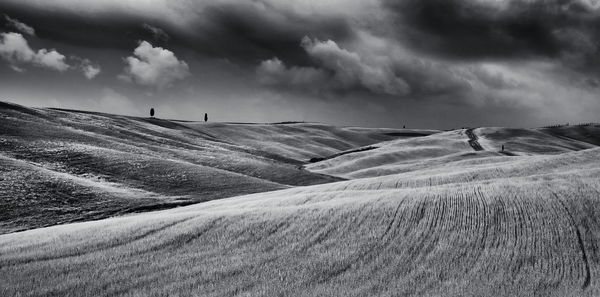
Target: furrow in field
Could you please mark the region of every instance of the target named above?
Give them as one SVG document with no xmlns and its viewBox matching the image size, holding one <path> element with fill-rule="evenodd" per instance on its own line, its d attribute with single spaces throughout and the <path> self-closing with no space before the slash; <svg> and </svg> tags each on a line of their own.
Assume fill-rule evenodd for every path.
<svg viewBox="0 0 600 297">
<path fill-rule="evenodd" d="M 554 191 L 552 194 L 555 199 L 559 202 L 568 216 L 571 226 L 574 229 L 576 237 L 578 247 L 581 254 L 581 260 L 585 267 L 585 271 L 584 280 L 582 285 L 582 289 L 586 289 L 590 285 L 591 277 L 591 273 L 586 250 L 584 245 L 582 239 L 581 233 L 577 223 L 574 218 L 569 209 Z"/>
<path fill-rule="evenodd" d="M 190 219 L 188 218 L 176 220 L 158 226 L 153 228 L 147 228 L 146 230 L 136 231 L 133 235 L 128 237 L 123 240 L 123 238 L 114 238 L 113 241 L 105 242 L 93 247 L 82 248 L 74 245 L 71 250 L 60 254 L 48 255 L 41 257 L 19 257 L 21 258 L 1 262 L 3 266 L 17 266 L 24 265 L 35 262 L 42 262 L 56 260 L 63 260 L 67 258 L 83 256 L 100 252 L 105 252 L 111 249 L 127 246 L 133 244 L 146 238 L 151 237 L 161 232 L 186 221 Z"/>
<path fill-rule="evenodd" d="M 301 203 L 301 211 L 293 211 L 282 204 L 280 208 L 247 208 L 254 203 L 267 203 L 261 200 L 245 199 L 247 211 L 241 209 L 230 216 L 226 210 L 213 210 L 209 207 L 225 207 L 227 200 L 193 207 L 205 214 L 134 242 L 84 255 L 51 261 L 56 269 L 64 269 L 81 262 L 102 264 L 94 259 L 97 254 L 110 263 L 110 270 L 131 269 L 135 263 L 151 261 L 146 273 L 171 279 L 160 267 L 164 267 L 182 282 L 183 289 L 198 286 L 219 295 L 233 289 L 256 294 L 269 283 L 269 294 L 292 294 L 299 291 L 328 294 L 342 289 L 351 294 L 367 294 L 440 295 L 459 295 L 460 291 L 491 295 L 547 294 L 554 290 L 567 293 L 571 284 L 586 293 L 593 283 L 584 288 L 585 270 L 577 244 L 575 232 L 561 210 L 554 206 L 559 202 L 529 193 L 548 184 L 543 181 L 533 182 L 523 181 L 523 185 L 516 187 L 497 182 L 446 186 L 442 188 L 393 190 L 383 195 L 349 201 L 346 193 L 328 202 L 320 192 L 310 192 L 308 188 L 287 190 L 283 193 L 305 193 L 299 196 L 287 195 L 288 203 Z M 20 266 L 23 271 L 33 268 L 48 269 L 41 263 L 24 261 Z M 103 268 L 99 275 L 108 282 L 118 276 Z M 123 293 L 147 286 L 143 277 Z M 3 266 L 2 273 L 17 276 L 10 266 Z M 172 270 L 182 265 L 190 270 Z M 303 195 L 316 196 L 306 200 Z M 194 215 L 190 210 L 181 214 Z M 282 199 L 271 193 L 272 199 Z M 211 213 L 211 219 L 201 217 Z M 573 238 L 563 242 L 558 238 Z M 210 272 L 195 267 L 210 268 Z"/>
</svg>

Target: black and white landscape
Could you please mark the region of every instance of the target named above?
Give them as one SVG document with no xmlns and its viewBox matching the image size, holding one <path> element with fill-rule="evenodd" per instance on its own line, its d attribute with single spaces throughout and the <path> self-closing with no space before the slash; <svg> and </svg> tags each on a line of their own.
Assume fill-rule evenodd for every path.
<svg viewBox="0 0 600 297">
<path fill-rule="evenodd" d="M 0 4 L 0 296 L 600 296 L 600 2 L 593 0 L 389 0 L 255 1 L 3 0 Z"/>
</svg>

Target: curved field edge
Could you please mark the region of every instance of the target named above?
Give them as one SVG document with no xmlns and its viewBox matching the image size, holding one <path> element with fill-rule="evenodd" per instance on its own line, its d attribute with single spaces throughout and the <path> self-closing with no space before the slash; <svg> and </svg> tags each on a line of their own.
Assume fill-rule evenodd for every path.
<svg viewBox="0 0 600 297">
<path fill-rule="evenodd" d="M 600 293 L 598 280 L 600 259 L 598 245 L 600 241 L 600 184 L 597 178 L 600 174 L 600 148 L 552 156 L 508 157 L 466 162 L 456 170 L 441 168 L 436 172 L 392 175 L 298 188 L 224 199 L 170 210 L 91 222 L 58 226 L 0 236 L 0 278 L 6 280 L 0 291 L 3 295 L 60 296 L 68 295 L 127 296 L 199 295 L 206 296 L 240 295 L 287 296 L 335 295 L 340 296 L 596 296 Z"/>
</svg>

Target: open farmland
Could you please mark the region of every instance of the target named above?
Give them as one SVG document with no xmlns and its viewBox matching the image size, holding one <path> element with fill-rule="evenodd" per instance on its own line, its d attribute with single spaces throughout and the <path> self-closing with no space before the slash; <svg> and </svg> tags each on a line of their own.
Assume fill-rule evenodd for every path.
<svg viewBox="0 0 600 297">
<path fill-rule="evenodd" d="M 285 123 L 261 124 L 212 123 L 181 122 L 187 126 L 200 132 L 215 134 L 231 142 L 257 148 L 279 155 L 298 160 L 309 160 L 313 158 L 322 158 L 361 147 L 393 139 L 403 139 L 431 135 L 441 131 L 435 130 L 410 129 L 369 128 L 355 127 L 333 127 L 329 125 L 314 123 Z"/>
<path fill-rule="evenodd" d="M 0 297 L 529 297 L 600 297 L 600 0 L 145 0 L 0 0 Z"/>
<path fill-rule="evenodd" d="M 104 218 L 120 214 L 167 208 L 232 196 L 342 180 L 342 179 L 304 170 L 302 166 L 310 157 L 322 157 L 354 147 L 402 137 L 393 134 L 397 129 L 340 128 L 318 124 L 305 123 L 272 125 L 212 124 L 181 122 L 152 118 L 139 118 L 78 111 L 32 108 L 0 102 L 0 206 L 2 213 L 0 220 L 0 233 L 4 233 L 68 222 Z M 235 142 L 237 133 L 256 136 L 259 132 L 250 133 L 258 127 L 272 140 L 265 143 L 241 141 Z M 302 153 L 292 152 L 292 147 L 300 149 Z M 422 131 L 428 135 L 437 131 Z M 308 143 L 303 148 L 299 143 Z"/>
<path fill-rule="evenodd" d="M 552 143 L 550 147 L 570 147 L 562 152 L 519 149 L 513 155 L 500 154 L 495 143 L 520 142 L 510 138 L 503 140 L 488 135 L 486 129 L 474 129 L 484 150 L 474 151 L 464 130 L 450 131 L 420 138 L 386 141 L 369 150 L 345 154 L 310 165 L 309 170 L 325 170 L 352 180 L 291 188 L 216 200 L 178 208 L 88 222 L 76 223 L 0 235 L 0 278 L 6 280 L 0 290 L 1 295 L 50 296 L 163 296 L 167 295 L 230 296 L 514 296 L 598 296 L 600 267 L 600 149 L 589 144 Z"/>
<path fill-rule="evenodd" d="M 343 154 L 317 163 L 306 165 L 307 169 L 314 172 L 351 179 L 386 175 L 423 170 L 431 168 L 445 168 L 452 171 L 464 164 L 486 162 L 493 163 L 505 160 L 517 160 L 502 158 L 508 156 L 516 158 L 521 162 L 525 162 L 527 156 L 556 154 L 596 148 L 595 139 L 589 135 L 600 135 L 600 127 L 587 127 L 583 130 L 576 126 L 562 128 L 561 134 L 544 129 L 484 128 L 472 129 L 471 133 L 476 138 L 481 150 L 476 152 L 470 144 L 469 129 L 462 129 L 438 133 L 423 137 L 393 140 L 373 145 L 371 149 L 350 154 Z M 506 151 L 500 151 L 503 144 Z M 570 137 L 561 136 L 567 133 Z"/>
</svg>

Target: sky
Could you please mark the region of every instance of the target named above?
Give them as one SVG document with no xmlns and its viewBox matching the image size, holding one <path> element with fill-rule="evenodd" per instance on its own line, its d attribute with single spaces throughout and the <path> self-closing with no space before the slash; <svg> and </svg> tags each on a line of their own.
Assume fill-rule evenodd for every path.
<svg viewBox="0 0 600 297">
<path fill-rule="evenodd" d="M 307 121 L 349 126 L 428 128 L 447 129 L 482 126 L 535 127 L 561 123 L 600 122 L 600 0 L 200 0 L 1 0 L 0 5 L 0 100 L 35 107 L 53 107 L 87 110 L 146 117 L 153 106 L 157 117 L 201 121 L 207 112 L 211 121 L 250 122 Z"/>
</svg>

